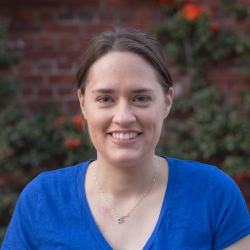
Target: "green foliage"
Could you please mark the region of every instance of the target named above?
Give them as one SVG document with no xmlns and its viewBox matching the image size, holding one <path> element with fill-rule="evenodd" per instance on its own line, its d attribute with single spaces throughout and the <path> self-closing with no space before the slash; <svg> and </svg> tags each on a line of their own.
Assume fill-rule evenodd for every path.
<svg viewBox="0 0 250 250">
<path fill-rule="evenodd" d="M 11 103 L 12 99 L 18 94 L 21 87 L 19 82 L 15 81 L 8 77 L 6 72 L 3 72 L 16 61 L 15 57 L 9 54 L 6 48 L 6 40 L 7 38 L 5 30 L 0 25 L 0 70 L 7 76 L 0 78 L 0 175 L 0 245 L 5 233 L 6 228 L 9 222 L 18 197 L 25 185 L 41 172 L 55 169 L 75 164 L 88 159 L 95 157 L 95 152 L 89 147 L 89 142 L 81 124 L 81 115 L 77 116 L 77 124 L 75 120 L 76 116 L 69 114 L 63 114 L 51 106 L 44 109 L 29 116 L 25 115 L 24 111 L 18 106 Z"/>
<path fill-rule="evenodd" d="M 11 54 L 6 50 L 6 46 L 7 40 L 8 39 L 6 29 L 6 25 L 3 24 L 5 23 L 0 22 L 0 70 L 2 70 L 6 69 L 13 64 L 17 62 L 17 58 L 15 55 Z"/>
<path fill-rule="evenodd" d="M 20 83 L 17 83 L 19 82 L 13 80 L 9 77 L 5 77 L 0 80 L 0 98 L 1 96 L 0 103 L 0 110 L 6 106 L 10 101 L 11 100 L 16 96 L 20 89 Z"/>
<path fill-rule="evenodd" d="M 64 116 L 51 107 L 28 117 L 23 114 L 22 110 L 14 106 L 8 106 L 0 113 L 0 126 L 5 129 L 0 130 L 0 184 L 1 192 L 0 197 L 1 201 L 0 210 L 0 219 L 1 223 L 0 228 L 0 238 L 2 229 L 3 232 L 9 221 L 15 205 L 17 198 L 24 186 L 40 173 L 44 171 L 56 169 L 78 163 L 88 159 L 95 157 L 95 152 L 90 149 L 88 140 L 84 134 L 83 129 L 75 128 L 73 122 L 73 115 Z M 79 137 L 82 142 L 74 146 L 66 145 L 64 140 L 71 140 L 75 138 L 79 141 Z M 63 124 L 56 125 L 55 121 L 61 117 L 66 117 Z"/>
<path fill-rule="evenodd" d="M 205 76 L 206 64 L 211 63 L 218 62 L 222 59 L 230 56 L 235 58 L 235 68 L 244 73 L 249 73 L 250 59 L 250 38 L 242 31 L 238 31 L 224 29 L 217 23 L 213 21 L 209 12 L 205 7 L 194 3 L 192 12 L 197 11 L 197 16 L 188 16 L 189 13 L 183 12 L 183 3 L 176 6 L 167 5 L 162 8 L 167 17 L 160 27 L 156 29 L 156 34 L 163 43 L 167 58 L 171 58 L 177 68 L 187 74 L 190 80 L 188 95 L 179 97 L 174 100 L 174 105 L 172 109 L 172 117 L 167 120 L 165 130 L 169 132 L 168 137 L 161 145 L 161 149 L 169 155 L 177 158 L 192 159 L 212 164 L 218 166 L 232 176 L 242 173 L 246 173 L 249 169 L 250 163 L 249 153 L 250 149 L 250 91 L 244 93 L 241 105 L 237 104 L 235 100 L 227 98 L 211 83 L 207 82 Z M 235 3 L 230 0 L 226 9 L 235 15 L 245 17 L 250 13 L 248 9 Z"/>
<path fill-rule="evenodd" d="M 224 9 L 229 13 L 235 17 L 241 19 L 245 19 L 250 17 L 250 10 L 243 5 L 239 3 L 237 3 L 233 0 L 225 0 L 223 1 L 222 1 Z"/>
<path fill-rule="evenodd" d="M 183 103 L 178 107 L 174 107 L 173 113 L 183 114 L 183 121 L 174 118 L 166 124 L 166 130 L 171 132 L 171 138 L 165 143 L 162 146 L 165 152 L 174 157 L 188 159 L 193 159 L 219 166 L 230 175 L 234 176 L 241 172 L 245 172 L 249 169 L 250 161 L 249 157 L 250 147 L 250 133 L 249 129 L 250 125 L 249 112 L 242 117 L 239 117 L 239 107 L 232 101 L 227 101 L 219 91 L 214 86 L 210 86 L 199 91 L 193 93 L 191 98 L 185 99 L 176 99 L 177 104 Z M 245 110 L 249 108 L 247 101 L 245 101 Z M 183 111 L 182 107 L 188 102 L 187 108 Z M 245 99 L 250 98 L 249 92 Z"/>
<path fill-rule="evenodd" d="M 187 71 L 191 69 L 197 71 L 201 71 L 205 64 L 218 61 L 227 56 L 232 54 L 237 53 L 238 57 L 238 66 L 244 67 L 244 69 L 249 71 L 250 61 L 250 41 L 248 37 L 241 33 L 236 33 L 232 30 L 221 29 L 219 26 L 215 29 L 213 25 L 220 25 L 212 21 L 212 20 L 207 14 L 203 14 L 195 21 L 189 21 L 184 16 L 180 15 L 175 11 L 170 13 L 160 27 L 155 31 L 160 40 L 164 42 L 164 48 L 167 56 L 172 59 L 179 70 L 183 71 Z"/>
</svg>

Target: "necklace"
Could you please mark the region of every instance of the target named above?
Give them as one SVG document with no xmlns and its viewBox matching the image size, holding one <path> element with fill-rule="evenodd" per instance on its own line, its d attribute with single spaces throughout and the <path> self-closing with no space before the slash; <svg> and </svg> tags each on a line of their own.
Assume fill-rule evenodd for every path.
<svg viewBox="0 0 250 250">
<path fill-rule="evenodd" d="M 104 199 L 108 205 L 109 207 L 117 217 L 118 224 L 121 224 L 127 216 L 128 218 L 129 216 L 129 214 L 134 210 L 147 194 L 151 189 L 155 181 L 158 174 L 158 163 L 155 157 L 154 158 L 156 166 L 156 171 L 153 179 L 149 187 L 142 196 L 139 200 L 129 212 L 121 216 L 118 215 L 118 214 L 111 205 L 110 203 L 104 194 L 97 181 L 96 172 L 96 168 L 95 171 L 95 182 L 98 188 Z"/>
</svg>

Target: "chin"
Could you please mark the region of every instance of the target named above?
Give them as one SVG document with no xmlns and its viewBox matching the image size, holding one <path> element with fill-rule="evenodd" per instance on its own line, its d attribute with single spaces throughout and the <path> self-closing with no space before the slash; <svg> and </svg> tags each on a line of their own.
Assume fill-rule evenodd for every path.
<svg viewBox="0 0 250 250">
<path fill-rule="evenodd" d="M 118 154 L 114 154 L 108 157 L 101 157 L 105 160 L 106 158 L 106 160 L 114 165 L 124 167 L 128 167 L 134 165 L 138 163 L 148 156 L 150 155 L 148 154 L 143 154 L 137 153 L 133 151 L 134 152 L 125 152 Z M 152 154 L 154 154 L 153 152 Z"/>
</svg>

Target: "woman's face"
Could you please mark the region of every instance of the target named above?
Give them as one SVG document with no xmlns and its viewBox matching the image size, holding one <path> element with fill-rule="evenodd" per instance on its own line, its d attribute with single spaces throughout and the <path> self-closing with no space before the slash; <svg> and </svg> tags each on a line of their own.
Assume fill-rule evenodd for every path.
<svg viewBox="0 0 250 250">
<path fill-rule="evenodd" d="M 138 163 L 153 155 L 160 136 L 163 123 L 169 112 L 172 103 L 173 93 L 172 87 L 167 96 L 164 94 L 163 89 L 157 79 L 156 73 L 153 67 L 144 59 L 136 54 L 129 52 L 111 52 L 98 59 L 91 67 L 85 90 L 84 96 L 78 90 L 78 95 L 83 114 L 88 124 L 89 133 L 93 144 L 97 151 L 97 157 L 110 163 L 121 166 L 127 166 Z"/>
</svg>

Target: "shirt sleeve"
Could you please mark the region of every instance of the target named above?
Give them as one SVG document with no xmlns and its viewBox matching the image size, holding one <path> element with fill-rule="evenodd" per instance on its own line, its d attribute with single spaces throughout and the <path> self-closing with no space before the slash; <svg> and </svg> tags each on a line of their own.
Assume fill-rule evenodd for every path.
<svg viewBox="0 0 250 250">
<path fill-rule="evenodd" d="M 37 203 L 37 187 L 36 183 L 37 183 L 36 179 L 35 179 L 25 187 L 20 196 L 18 200 L 11 220 L 6 232 L 5 238 L 2 244 L 1 250 L 13 250 L 17 249 L 22 250 L 33 250 L 38 249 L 36 242 L 35 232 L 36 230 L 36 225 Z"/>
<path fill-rule="evenodd" d="M 213 241 L 214 245 L 213 249 L 217 250 L 225 248 L 233 244 L 241 239 L 246 236 L 250 234 L 250 219 L 248 210 L 244 199 L 238 187 L 234 181 L 228 176 L 217 168 L 214 173 L 213 185 L 214 189 L 213 191 L 214 197 L 214 224 L 215 232 Z"/>
</svg>

